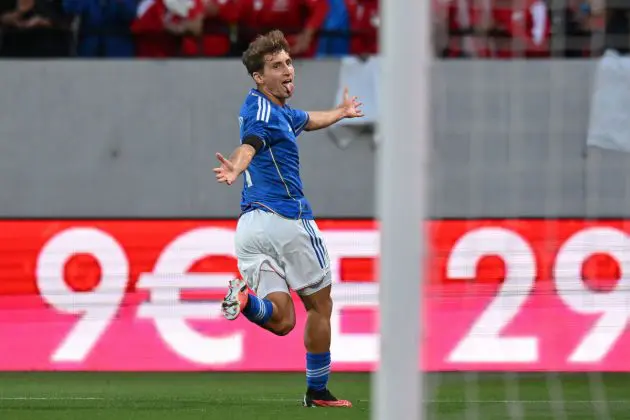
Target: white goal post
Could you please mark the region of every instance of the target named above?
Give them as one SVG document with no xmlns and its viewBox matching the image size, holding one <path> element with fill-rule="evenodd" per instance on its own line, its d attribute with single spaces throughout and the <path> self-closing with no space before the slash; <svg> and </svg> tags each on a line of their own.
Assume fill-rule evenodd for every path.
<svg viewBox="0 0 630 420">
<path fill-rule="evenodd" d="M 426 205 L 428 152 L 431 140 L 430 113 L 430 75 L 433 52 L 431 40 L 431 0 L 381 0 L 382 15 L 380 37 L 381 65 L 379 110 L 380 118 L 378 125 L 382 141 L 377 153 L 376 187 L 377 191 L 377 211 L 381 233 L 381 254 L 379 273 L 380 290 L 379 297 L 380 319 L 380 365 L 375 373 L 372 390 L 372 420 L 404 419 L 408 420 L 423 419 L 423 375 L 419 368 L 420 342 L 421 284 L 425 243 L 423 226 L 427 209 Z"/>
</svg>

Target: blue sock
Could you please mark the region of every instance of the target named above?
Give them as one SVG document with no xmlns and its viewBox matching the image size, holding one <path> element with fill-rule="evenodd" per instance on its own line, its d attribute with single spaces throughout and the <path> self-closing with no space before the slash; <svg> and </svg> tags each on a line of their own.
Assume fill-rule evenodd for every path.
<svg viewBox="0 0 630 420">
<path fill-rule="evenodd" d="M 320 353 L 307 353 L 306 357 L 307 367 L 306 372 L 307 384 L 307 388 L 318 391 L 325 389 L 327 387 L 328 379 L 330 372 L 331 357 L 330 352 Z"/>
<path fill-rule="evenodd" d="M 261 299 L 255 295 L 249 294 L 248 302 L 242 312 L 248 320 L 261 326 L 268 322 L 272 315 L 273 310 L 273 306 L 270 300 L 265 299 Z"/>
</svg>

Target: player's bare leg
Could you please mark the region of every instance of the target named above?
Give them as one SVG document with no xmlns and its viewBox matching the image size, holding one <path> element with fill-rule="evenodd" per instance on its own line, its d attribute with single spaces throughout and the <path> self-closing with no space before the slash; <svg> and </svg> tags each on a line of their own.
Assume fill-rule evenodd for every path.
<svg viewBox="0 0 630 420">
<path fill-rule="evenodd" d="M 271 317 L 262 327 L 279 336 L 284 336 L 290 333 L 295 326 L 296 321 L 293 300 L 289 294 L 282 292 L 272 292 L 264 298 L 272 303 L 273 309 Z"/>
<path fill-rule="evenodd" d="M 307 311 L 307 319 L 305 329 L 304 342 L 307 353 L 307 391 L 304 397 L 304 405 L 308 407 L 352 407 L 351 402 L 344 400 L 339 400 L 333 396 L 327 388 L 331 359 L 330 355 L 331 333 L 330 317 L 332 312 L 331 285 L 308 296 L 300 296 Z"/>
<path fill-rule="evenodd" d="M 245 281 L 240 279 L 235 279 L 230 282 L 229 290 L 224 299 L 222 305 L 223 316 L 229 320 L 235 320 L 241 313 L 249 320 L 279 336 L 283 336 L 292 331 L 295 325 L 295 314 L 293 302 L 290 295 L 286 292 L 280 291 L 272 292 L 261 298 L 249 292 Z"/>
</svg>

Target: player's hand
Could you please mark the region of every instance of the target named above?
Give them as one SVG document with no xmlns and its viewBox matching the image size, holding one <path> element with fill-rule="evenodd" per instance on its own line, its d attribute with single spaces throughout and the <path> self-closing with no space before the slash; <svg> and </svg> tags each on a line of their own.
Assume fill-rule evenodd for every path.
<svg viewBox="0 0 630 420">
<path fill-rule="evenodd" d="M 224 158 L 220 153 L 216 153 L 217 158 L 221 164 L 218 168 L 213 168 L 216 175 L 217 182 L 224 183 L 231 185 L 238 177 L 238 172 L 230 161 Z"/>
<path fill-rule="evenodd" d="M 343 118 L 356 118 L 364 116 L 363 112 L 360 108 L 362 105 L 362 103 L 358 101 L 358 97 L 354 96 L 350 98 L 347 87 L 344 90 L 343 100 L 339 107 L 343 112 Z"/>
</svg>

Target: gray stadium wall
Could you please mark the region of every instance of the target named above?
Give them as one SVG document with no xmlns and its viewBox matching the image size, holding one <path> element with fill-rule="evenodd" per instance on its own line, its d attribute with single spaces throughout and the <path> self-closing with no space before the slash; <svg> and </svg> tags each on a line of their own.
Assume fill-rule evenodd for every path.
<svg viewBox="0 0 630 420">
<path fill-rule="evenodd" d="M 0 217 L 16 218 L 63 217 L 106 218 L 236 217 L 241 188 L 217 185 L 213 178 L 214 152 L 229 154 L 238 142 L 237 113 L 251 82 L 238 60 L 174 62 L 92 61 L 0 62 Z M 616 153 L 585 149 L 591 86 L 595 65 L 592 61 L 482 62 L 451 61 L 436 63 L 433 87 L 434 132 L 430 208 L 434 218 L 509 217 L 614 217 L 630 215 L 630 157 Z M 318 217 L 370 218 L 374 216 L 374 149 L 367 139 L 355 141 L 344 151 L 337 147 L 326 132 L 305 133 L 300 140 L 304 186 Z M 334 59 L 297 63 L 298 90 L 292 105 L 309 109 L 329 108 L 333 103 L 338 81 L 339 62 Z M 409 133 L 409 142 L 419 134 Z"/>
</svg>

